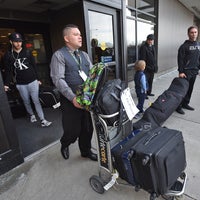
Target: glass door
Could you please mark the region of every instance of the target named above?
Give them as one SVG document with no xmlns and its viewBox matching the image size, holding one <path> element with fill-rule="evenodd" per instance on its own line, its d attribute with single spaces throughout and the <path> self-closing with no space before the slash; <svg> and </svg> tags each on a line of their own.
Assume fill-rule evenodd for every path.
<svg viewBox="0 0 200 200">
<path fill-rule="evenodd" d="M 102 6 L 98 6 L 88 2 L 84 2 L 85 25 L 86 27 L 87 49 L 88 52 L 94 64 L 98 62 L 102 62 L 104 63 L 112 70 L 114 78 L 118 78 L 120 77 L 119 70 L 119 54 L 118 47 L 117 20 L 117 16 L 116 11 L 115 9 L 111 9 L 107 7 Z"/>
</svg>

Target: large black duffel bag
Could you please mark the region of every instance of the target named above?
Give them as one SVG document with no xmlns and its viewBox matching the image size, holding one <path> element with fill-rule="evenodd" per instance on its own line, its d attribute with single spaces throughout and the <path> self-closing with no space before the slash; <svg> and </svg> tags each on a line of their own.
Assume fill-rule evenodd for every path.
<svg viewBox="0 0 200 200">
<path fill-rule="evenodd" d="M 168 89 L 163 92 L 152 104 L 149 108 L 146 109 L 142 118 L 138 121 L 133 124 L 133 130 L 138 129 L 143 129 L 143 125 L 147 123 L 151 124 L 150 125 L 149 128 L 155 128 L 161 126 L 177 108 L 180 104 L 182 101 L 188 90 L 189 84 L 187 80 L 183 78 L 176 78 L 178 77 L 174 78 Z"/>
</svg>

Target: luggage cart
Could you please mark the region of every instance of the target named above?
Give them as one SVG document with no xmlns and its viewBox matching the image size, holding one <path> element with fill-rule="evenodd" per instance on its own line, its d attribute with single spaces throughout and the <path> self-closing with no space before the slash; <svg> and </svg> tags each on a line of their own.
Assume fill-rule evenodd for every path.
<svg viewBox="0 0 200 200">
<path fill-rule="evenodd" d="M 121 184 L 116 180 L 119 178 L 119 174 L 115 168 L 114 170 L 112 159 L 111 152 L 111 148 L 133 131 L 129 127 L 129 120 L 125 120 L 122 124 L 122 128 L 119 134 L 117 134 L 117 124 L 113 126 L 108 126 L 106 123 L 106 118 L 110 118 L 120 114 L 118 113 L 120 112 L 109 115 L 98 114 L 93 111 L 90 111 L 94 130 L 95 135 L 97 144 L 97 151 L 98 159 L 99 175 L 92 175 L 89 180 L 91 186 L 94 191 L 100 194 L 102 194 L 111 188 L 116 184 Z M 185 188 L 187 177 L 187 175 L 184 171 L 173 186 L 166 194 L 162 195 L 162 198 L 168 200 L 181 199 L 185 190 Z M 150 200 L 154 200 L 158 197 L 154 194 L 150 194 Z M 135 186 L 135 191 L 139 191 L 139 187 Z"/>
</svg>

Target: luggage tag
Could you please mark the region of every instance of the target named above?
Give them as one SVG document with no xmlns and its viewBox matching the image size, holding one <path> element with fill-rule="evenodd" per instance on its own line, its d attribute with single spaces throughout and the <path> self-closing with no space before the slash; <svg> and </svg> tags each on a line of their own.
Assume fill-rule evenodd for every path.
<svg viewBox="0 0 200 200">
<path fill-rule="evenodd" d="M 83 80 L 84 81 L 86 81 L 87 77 L 87 76 L 83 70 L 79 70 L 79 74 Z"/>
<path fill-rule="evenodd" d="M 135 104 L 133 100 L 130 92 L 130 88 L 126 88 L 126 89 L 122 91 L 121 100 L 127 115 L 130 121 L 131 120 L 133 119 L 133 118 L 139 111 Z"/>
</svg>

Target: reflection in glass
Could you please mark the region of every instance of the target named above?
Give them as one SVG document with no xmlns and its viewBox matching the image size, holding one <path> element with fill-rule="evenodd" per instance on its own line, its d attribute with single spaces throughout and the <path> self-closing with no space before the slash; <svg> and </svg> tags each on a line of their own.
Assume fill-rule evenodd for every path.
<svg viewBox="0 0 200 200">
<path fill-rule="evenodd" d="M 134 8 L 136 7 L 136 5 L 135 0 L 126 0 L 126 5 L 130 6 Z"/>
<path fill-rule="evenodd" d="M 140 19 L 145 20 L 147 22 L 151 23 L 155 23 L 155 18 L 156 20 L 155 16 L 147 15 L 143 13 L 138 12 L 137 14 L 137 18 Z"/>
<path fill-rule="evenodd" d="M 128 58 L 127 62 L 128 64 L 133 63 L 136 61 L 136 48 L 135 33 L 135 21 L 130 19 L 127 19 L 127 50 Z"/>
<path fill-rule="evenodd" d="M 136 16 L 136 11 L 134 10 L 128 9 L 127 7 L 126 12 L 126 16 L 132 17 L 135 18 Z"/>
<path fill-rule="evenodd" d="M 25 34 L 26 44 L 27 49 L 29 49 L 32 53 L 32 54 L 34 57 L 37 64 L 39 64 L 46 63 L 47 61 L 45 48 L 42 34 Z"/>
<path fill-rule="evenodd" d="M 112 15 L 104 14 L 92 11 L 89 11 L 89 23 L 91 47 L 92 53 L 93 63 L 102 62 L 107 63 L 105 62 L 110 62 L 115 61 L 114 50 L 113 37 L 114 39 L 113 32 L 113 19 Z"/>
</svg>

